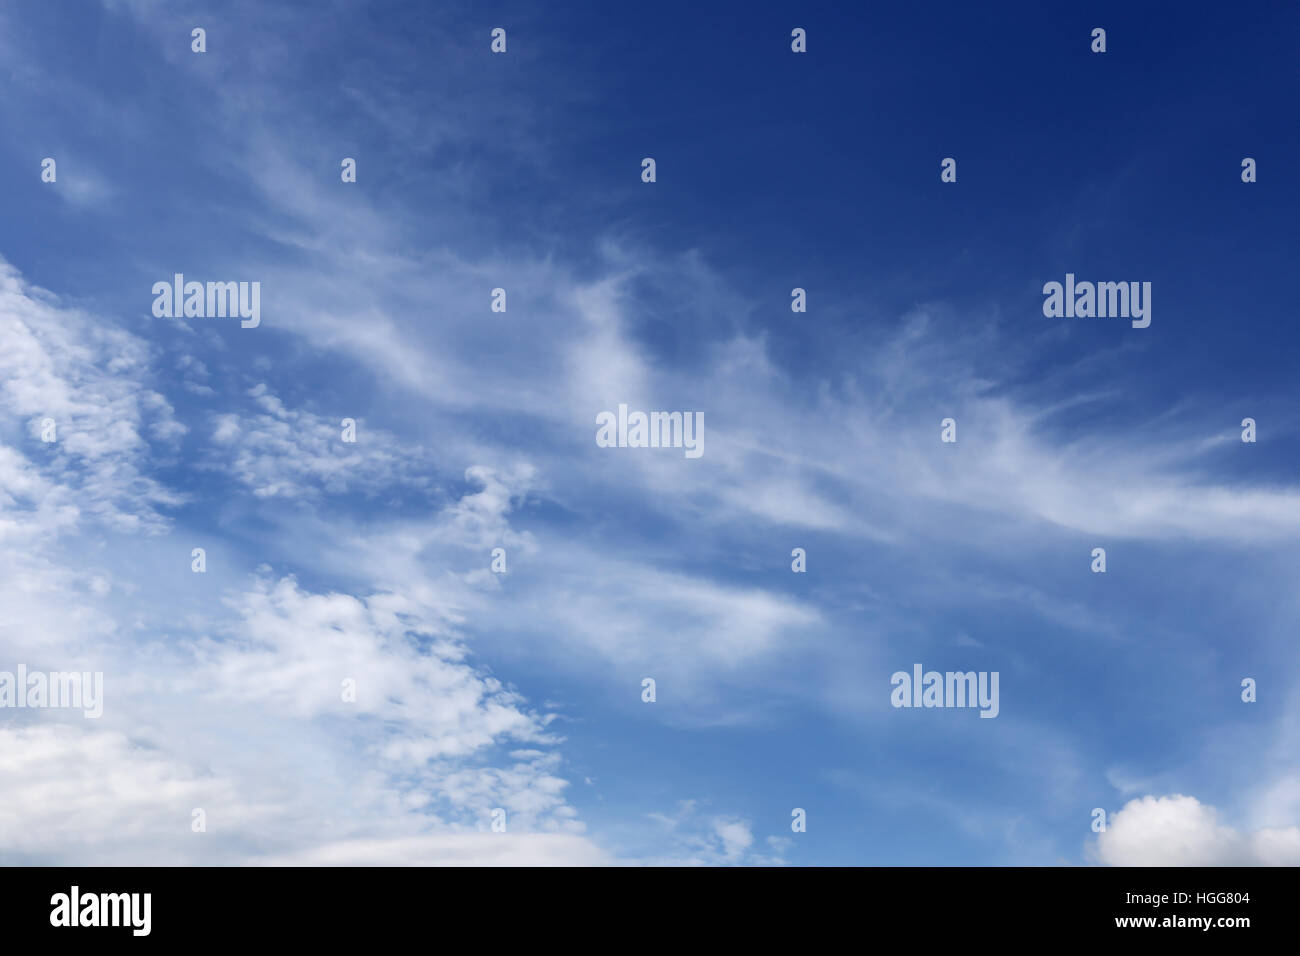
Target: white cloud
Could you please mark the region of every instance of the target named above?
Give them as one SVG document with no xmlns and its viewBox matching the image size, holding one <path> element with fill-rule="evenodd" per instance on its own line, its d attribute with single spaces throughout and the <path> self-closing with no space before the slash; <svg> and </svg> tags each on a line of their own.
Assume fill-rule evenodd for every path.
<svg viewBox="0 0 1300 956">
<path fill-rule="evenodd" d="M 418 605 L 393 592 L 365 599 L 339 593 L 315 594 L 303 591 L 291 577 L 274 582 L 263 579 L 252 589 L 229 599 L 242 618 L 234 639 L 200 647 L 200 680 L 209 686 L 211 695 L 274 712 L 308 717 L 356 713 L 375 717 L 389 724 L 384 754 L 420 763 L 436 757 L 467 755 L 505 736 L 527 741 L 548 740 L 538 720 L 519 709 L 522 699 L 463 663 L 467 651 L 447 635 L 433 633 L 420 621 Z M 341 687 L 344 679 L 356 681 L 356 703 L 341 703 Z"/>
<path fill-rule="evenodd" d="M 12 266 L 0 259 L 0 411 L 25 425 L 21 432 L 8 427 L 0 432 L 0 444 L 10 443 L 7 491 L 17 516 L 32 508 L 61 526 L 81 515 L 119 530 L 164 531 L 169 523 L 163 512 L 184 502 L 184 496 L 172 491 L 144 473 L 153 440 L 170 450 L 184 430 L 164 396 L 142 383 L 149 367 L 149 347 L 141 340 L 79 310 L 62 306 L 54 296 L 25 282 Z M 54 421 L 56 442 L 42 441 L 44 420 Z"/>
<path fill-rule="evenodd" d="M 684 800 L 678 803 L 673 814 L 652 813 L 648 816 L 659 828 L 654 840 L 661 846 L 644 861 L 650 865 L 667 866 L 780 865 L 785 863 L 783 853 L 790 848 L 790 842 L 782 837 L 768 838 L 765 842 L 771 853 L 756 852 L 752 821 L 737 817 L 704 813 L 700 801 Z"/>
<path fill-rule="evenodd" d="M 801 643 L 808 630 L 821 623 L 821 616 L 812 606 L 754 587 L 732 587 L 688 575 L 663 572 L 647 565 L 604 560 L 595 554 L 571 554 L 563 564 L 575 573 L 545 582 L 551 597 L 544 607 L 545 619 L 568 641 L 575 641 L 609 661 L 640 666 L 659 665 L 663 670 L 700 677 L 705 670 L 736 668 Z"/>
<path fill-rule="evenodd" d="M 1109 818 L 1107 830 L 1096 837 L 1095 854 L 1102 864 L 1119 866 L 1300 866 L 1300 826 L 1262 828 L 1243 832 L 1220 821 L 1216 808 L 1200 803 L 1196 798 L 1179 794 L 1159 797 L 1149 795 L 1129 802 Z"/>
<path fill-rule="evenodd" d="M 71 156 L 61 150 L 59 157 L 54 157 L 57 162 L 57 181 L 49 186 L 72 205 L 78 207 L 95 207 L 104 205 L 112 198 L 116 190 L 109 180 L 87 165 L 81 157 Z"/>
<path fill-rule="evenodd" d="M 468 662 L 468 652 L 438 621 L 422 631 L 422 608 L 392 592 L 365 597 L 305 591 L 291 579 L 263 579 L 228 600 L 239 616 L 224 619 L 211 607 L 202 608 L 214 639 L 190 635 L 178 621 L 165 643 L 130 644 L 81 636 L 85 649 L 104 669 L 104 716 L 98 720 L 69 719 L 62 711 L 28 711 L 29 725 L 5 729 L 0 772 L 6 779 L 5 814 L 0 816 L 0 853 L 82 863 L 261 862 L 264 856 L 307 853 L 336 844 L 356 847 L 404 838 L 449 837 L 448 852 L 463 862 L 474 846 L 496 859 L 502 845 L 451 840 L 456 834 L 486 830 L 492 808 L 506 809 L 511 833 L 568 834 L 572 839 L 519 844 L 522 853 L 555 860 L 579 845 L 584 826 L 567 800 L 559 738 L 545 729 L 549 719 L 528 709 L 522 697 Z M 190 811 L 199 806 L 208 814 L 208 833 L 190 833 Z M 357 702 L 342 701 L 342 680 L 356 680 Z M 0 631 L 0 658 L 12 660 L 14 648 Z M 599 858 L 593 846 L 582 859 Z"/>
<path fill-rule="evenodd" d="M 571 834 L 521 833 L 469 833 L 420 835 L 387 840 L 354 840 L 331 843 L 289 854 L 271 857 L 256 861 L 261 864 L 280 866 L 603 866 L 615 863 L 611 856 L 588 840 Z"/>
<path fill-rule="evenodd" d="M 343 441 L 343 413 L 335 419 L 287 407 L 262 383 L 247 392 L 262 412 L 253 414 L 220 413 L 213 417 L 212 441 L 206 464 L 226 471 L 260 498 L 300 498 L 358 490 L 371 495 L 403 485 L 418 489 L 429 487 L 430 481 L 422 468 L 423 450 L 403 446 L 394 436 L 353 418 L 355 441 Z"/>
<path fill-rule="evenodd" d="M 104 670 L 104 715 L 98 720 L 71 719 L 62 711 L 30 711 L 0 733 L 0 775 L 7 781 L 0 813 L 0 855 L 38 862 L 117 864 L 252 861 L 324 847 L 390 846 L 399 839 L 444 840 L 448 858 L 469 862 L 478 848 L 492 860 L 517 852 L 537 861 L 602 859 L 566 798 L 559 741 L 519 695 L 475 664 L 449 623 L 457 614 L 428 589 L 411 596 L 377 586 L 355 595 L 302 589 L 292 577 L 258 576 L 220 602 L 199 588 L 177 597 L 171 575 L 139 577 L 119 565 L 136 535 L 165 532 L 172 523 L 159 509 L 183 500 L 147 473 L 152 442 L 173 443 L 182 431 L 167 402 L 149 387 L 151 350 L 139 340 L 24 284 L 7 263 L 0 266 L 0 408 L 7 428 L 0 443 L 0 660 L 39 668 Z M 383 433 L 370 434 L 372 458 L 336 469 L 323 450 L 325 420 L 284 406 L 268 389 L 253 390 L 261 412 L 234 422 L 223 438 L 269 458 L 283 455 L 297 466 L 285 476 L 248 466 L 251 486 L 280 481 L 305 495 L 318 483 L 378 488 L 414 474 L 409 453 Z M 467 547 L 508 531 L 503 515 L 513 495 L 489 468 L 468 475 L 480 488 L 449 504 L 436 523 Z M 512 838 L 491 845 L 455 838 L 481 830 L 494 806 L 508 810 Z M 47 414 L 59 422 L 59 441 L 51 448 L 12 426 Z M 117 535 L 111 559 L 87 535 L 101 532 Z M 191 811 L 198 806 L 208 814 L 208 833 L 191 832 Z M 344 678 L 357 681 L 356 704 L 340 699 Z M 189 544 L 176 548 L 175 569 L 187 571 Z"/>
<path fill-rule="evenodd" d="M 175 865 L 203 858 L 211 847 L 199 842 L 205 837 L 191 832 L 192 809 L 207 808 L 223 828 L 249 822 L 257 811 L 241 804 L 231 780 L 200 774 L 167 754 L 133 744 L 127 734 L 80 722 L 0 727 L 0 776 L 5 782 L 4 800 L 0 800 L 0 855 L 54 865 Z"/>
</svg>

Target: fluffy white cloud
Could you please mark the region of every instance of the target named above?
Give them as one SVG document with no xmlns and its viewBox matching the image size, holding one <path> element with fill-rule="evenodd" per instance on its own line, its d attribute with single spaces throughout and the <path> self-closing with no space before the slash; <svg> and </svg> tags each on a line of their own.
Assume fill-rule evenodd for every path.
<svg viewBox="0 0 1300 956">
<path fill-rule="evenodd" d="M 379 593 L 367 599 L 339 593 L 315 594 L 303 591 L 291 577 L 272 582 L 263 578 L 252 590 L 229 598 L 243 619 L 228 640 L 200 645 L 195 682 L 215 701 L 262 709 L 269 719 L 319 716 L 373 718 L 387 727 L 375 755 L 410 765 L 405 772 L 419 771 L 428 761 L 470 755 L 504 738 L 536 744 L 554 743 L 540 718 L 524 710 L 522 698 L 464 662 L 468 651 L 437 622 L 422 623 L 422 608 L 397 593 Z M 356 701 L 342 701 L 343 681 L 351 681 Z"/>
<path fill-rule="evenodd" d="M 1096 857 L 1103 863 L 1114 866 L 1300 866 L 1300 826 L 1265 828 L 1244 832 L 1222 822 L 1216 809 L 1186 795 L 1148 796 L 1130 801 L 1111 817 L 1106 831 L 1097 835 L 1095 846 Z"/>
<path fill-rule="evenodd" d="M 0 805 L 0 857 L 47 865 L 173 865 L 235 854 L 218 852 L 225 841 L 203 842 L 205 835 L 191 832 L 192 810 L 197 807 L 215 812 L 220 806 L 222 827 L 247 824 L 258 815 L 257 809 L 243 804 L 231 780 L 199 773 L 167 753 L 134 744 L 127 734 L 98 727 L 93 721 L 0 727 L 0 776 L 6 783 Z"/>
<path fill-rule="evenodd" d="M 143 341 L 77 309 L 65 307 L 50 293 L 27 284 L 12 266 L 0 258 L 0 413 L 0 499 L 6 500 L 9 528 L 36 512 L 43 528 L 66 527 L 81 515 L 113 529 L 162 531 L 169 523 L 162 510 L 181 504 L 185 498 L 145 474 L 154 443 L 169 451 L 186 428 L 176 421 L 170 403 L 144 382 L 149 373 L 150 350 Z M 53 421 L 55 442 L 42 441 L 45 420 Z"/>
<path fill-rule="evenodd" d="M 26 725 L 6 728 L 0 742 L 6 793 L 0 818 L 0 852 L 34 860 L 90 863 L 260 862 L 274 854 L 313 854 L 318 847 L 380 845 L 401 839 L 447 837 L 446 852 L 459 862 L 469 862 L 476 847 L 495 860 L 506 846 L 449 838 L 487 830 L 493 808 L 505 809 L 511 834 L 567 834 L 573 839 L 517 845 L 534 859 L 556 861 L 582 843 L 583 826 L 566 800 L 560 739 L 546 730 L 549 718 L 532 712 L 521 697 L 467 662 L 468 652 L 452 635 L 419 630 L 420 607 L 390 592 L 366 598 L 303 591 L 293 579 L 261 579 L 250 590 L 228 597 L 237 617 L 207 616 L 214 639 L 174 632 L 168 645 L 90 643 L 105 667 L 104 714 L 99 720 L 72 719 L 62 711 L 25 711 Z M 208 833 L 190 833 L 191 809 L 207 812 Z M 356 703 L 342 700 L 342 680 L 356 680 Z M 599 859 L 599 851 L 587 845 L 581 859 Z M 0 640 L 0 657 L 11 659 L 11 646 Z"/>
<path fill-rule="evenodd" d="M 157 535 L 173 524 L 161 509 L 183 500 L 149 475 L 151 449 L 170 446 L 184 430 L 161 395 L 147 386 L 153 353 L 141 340 L 32 288 L 0 261 L 0 540 L 0 666 L 104 671 L 104 714 L 96 721 L 58 710 L 25 710 L 0 730 L 0 856 L 32 862 L 117 864 L 262 861 L 276 854 L 363 857 L 411 838 L 448 861 L 501 860 L 516 852 L 535 862 L 603 860 L 567 801 L 558 739 L 522 697 L 476 664 L 452 627 L 458 613 L 437 590 L 417 589 L 413 595 L 376 585 L 354 594 L 301 588 L 292 576 L 212 575 L 211 581 L 244 580 L 221 601 L 215 591 L 174 596 L 169 586 L 120 566 L 139 535 Z M 380 489 L 405 479 L 419 485 L 417 456 L 377 430 L 356 460 L 336 457 L 337 428 L 318 416 L 288 408 L 264 387 L 252 391 L 259 413 L 218 423 L 218 452 L 254 493 L 308 496 L 318 487 Z M 529 539 L 510 535 L 505 516 L 512 494 L 491 469 L 472 469 L 468 477 L 479 486 L 446 506 L 434 522 L 448 538 L 473 547 L 502 536 L 525 549 Z M 491 844 L 474 839 L 497 806 L 507 811 L 511 836 Z M 176 549 L 175 567 L 188 572 L 188 546 L 152 536 L 148 551 Z M 48 446 L 27 430 L 44 416 L 57 420 L 58 442 Z M 190 830 L 195 807 L 207 813 L 207 833 Z M 342 701 L 343 680 L 356 681 L 356 703 Z M 101 554 L 96 537 L 113 534 L 112 556 Z"/>
<path fill-rule="evenodd" d="M 431 484 L 421 449 L 402 446 L 392 435 L 353 419 L 355 441 L 343 442 L 343 414 L 335 419 L 287 407 L 262 383 L 247 392 L 261 411 L 250 414 L 222 413 L 214 416 L 208 456 L 208 466 L 224 469 L 259 498 L 299 498 L 358 491 L 373 495 L 400 485 L 427 489 Z"/>
</svg>

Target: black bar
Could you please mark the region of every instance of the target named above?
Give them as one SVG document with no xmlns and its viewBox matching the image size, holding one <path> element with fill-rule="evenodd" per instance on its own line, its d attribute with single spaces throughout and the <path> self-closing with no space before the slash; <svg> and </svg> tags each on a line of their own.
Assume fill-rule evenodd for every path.
<svg viewBox="0 0 1300 956">
<path fill-rule="evenodd" d="M 967 942 L 1096 939 L 1186 943 L 1198 939 L 1222 946 L 1284 933 L 1293 926 L 1294 871 L 1283 869 L 926 868 L 610 869 L 440 869 L 32 868 L 0 870 L 0 913 L 7 943 L 66 941 L 71 933 L 79 943 L 243 943 L 260 940 L 308 945 L 372 944 L 413 934 L 439 949 L 493 946 L 514 934 L 538 947 L 549 939 L 583 945 L 678 948 L 689 940 L 771 943 L 780 936 L 808 942 L 844 934 L 860 943 L 905 934 L 922 946 L 944 941 Z M 120 911 L 119 926 L 52 926 L 57 893 L 70 897 L 75 884 L 86 917 L 87 895 L 149 893 L 148 935 L 138 934 L 144 911 L 128 909 L 120 896 L 109 904 Z M 1209 918 L 1209 929 L 1185 922 Z M 1117 925 L 1136 918 L 1153 925 Z"/>
</svg>

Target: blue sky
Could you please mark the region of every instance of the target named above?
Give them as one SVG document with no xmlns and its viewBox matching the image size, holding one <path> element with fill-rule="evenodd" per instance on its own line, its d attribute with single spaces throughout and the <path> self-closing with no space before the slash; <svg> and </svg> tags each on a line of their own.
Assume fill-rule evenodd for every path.
<svg viewBox="0 0 1300 956">
<path fill-rule="evenodd" d="M 13 863 L 337 863 L 1068 864 L 1300 862 L 1300 701 L 1294 635 L 1300 508 L 1294 375 L 1295 9 L 937 4 L 853 12 L 835 4 L 595 5 L 106 2 L 10 4 L 0 16 L 0 173 L 9 185 L 0 230 L 0 543 L 0 668 L 104 671 L 104 717 L 50 710 L 0 711 L 0 859 Z M 152 286 L 178 272 L 198 281 L 260 281 L 262 323 L 154 317 Z M 703 412 L 706 452 L 598 447 L 595 415 L 618 407 Z M 925 668 L 1000 674 L 1000 713 L 890 706 L 891 674 Z M 1042 287 L 1065 277 L 1152 283 L 1152 321 L 1044 317 Z M 492 28 L 507 29 L 507 53 L 489 51 Z M 957 159 L 957 183 L 939 181 L 942 158 Z M 790 51 L 792 28 L 807 30 L 808 53 Z M 357 420 L 357 444 L 340 441 L 341 419 Z M 1242 158 L 1258 161 L 1258 182 L 1241 182 Z M 792 288 L 807 290 L 807 313 L 790 311 Z M 1090 52 L 1092 28 L 1107 30 L 1107 52 Z M 1242 418 L 1257 420 L 1258 442 L 1241 442 Z M 807 573 L 791 572 L 791 549 L 807 550 Z M 340 181 L 342 158 L 356 158 L 357 182 Z M 641 182 L 642 158 L 656 158 L 657 182 Z"/>
</svg>

